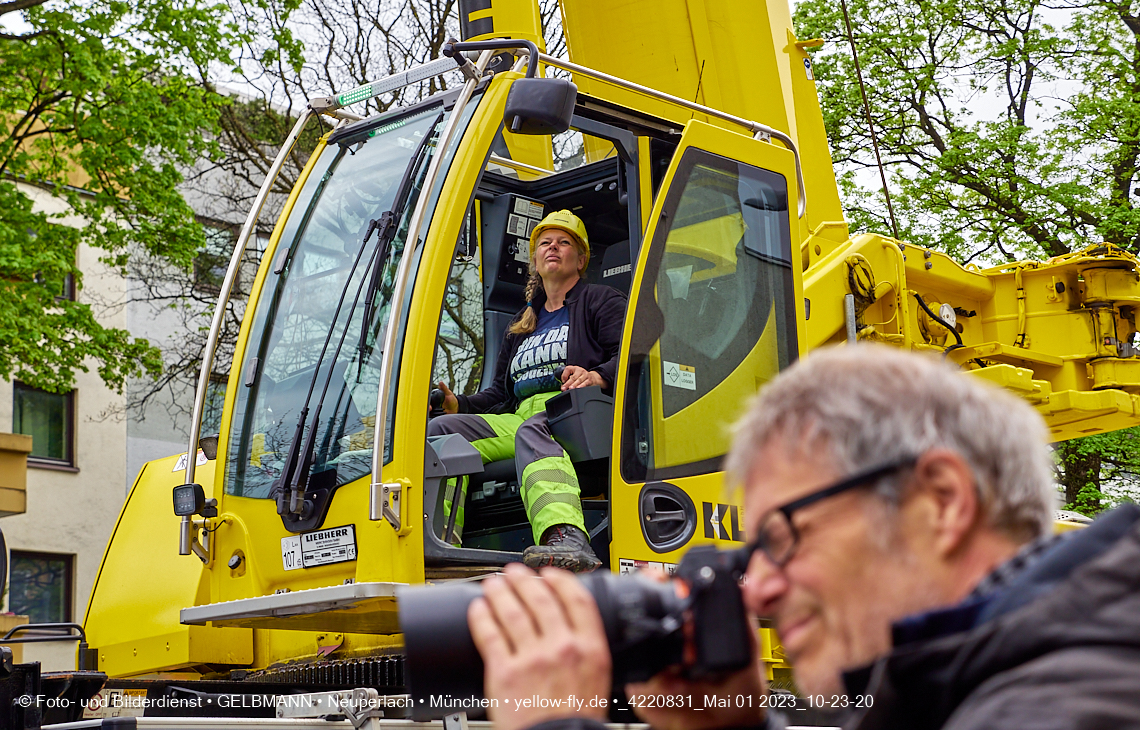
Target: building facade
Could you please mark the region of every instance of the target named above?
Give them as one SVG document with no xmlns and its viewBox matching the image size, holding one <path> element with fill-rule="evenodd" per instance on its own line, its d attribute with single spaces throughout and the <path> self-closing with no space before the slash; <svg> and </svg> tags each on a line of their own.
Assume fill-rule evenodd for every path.
<svg viewBox="0 0 1140 730">
<path fill-rule="evenodd" d="M 134 380 L 120 394 L 106 386 L 95 371 L 78 373 L 73 391 L 61 395 L 31 388 L 16 380 L 9 380 L 0 393 L 0 430 L 33 435 L 33 447 L 28 459 L 27 512 L 0 518 L 9 554 L 9 583 L 3 598 L 3 610 L 28 616 L 31 623 L 82 623 L 101 560 L 123 504 L 144 463 L 186 451 L 197 364 L 184 365 L 205 339 L 204 327 L 216 298 L 241 220 L 230 214 L 227 221 L 200 215 L 207 228 L 208 245 L 192 273 L 166 269 L 154 262 L 126 276 L 100 262 L 100 252 L 83 246 L 77 253 L 77 264 L 83 276 L 82 285 L 60 294 L 91 304 L 101 324 L 144 337 L 163 350 L 168 369 L 181 362 L 187 375 L 158 387 L 150 380 Z M 40 661 L 45 671 L 75 669 L 75 641 L 24 644 L 24 661 Z M 252 280 L 267 238 L 263 233 L 254 238 L 240 274 L 231 320 L 239 321 L 244 308 L 244 294 Z M 217 432 L 226 382 L 221 376 L 211 384 L 202 434 Z M 21 184 L 21 189 L 32 198 L 38 210 L 66 213 L 65 203 L 42 189 Z M 197 211 L 217 212 L 190 191 L 185 195 Z M 62 225 L 82 226 L 84 220 L 74 216 L 61 218 Z M 154 390 L 153 397 L 141 404 L 141 394 Z M 139 575 L 140 587 L 155 577 Z M 222 351 L 220 369 L 229 369 Z M 262 220 L 273 220 L 271 210 Z"/>
<path fill-rule="evenodd" d="M 74 390 L 62 395 L 31 389 L 16 381 L 9 381 L 0 393 L 0 430 L 32 434 L 33 444 L 28 460 L 26 513 L 0 518 L 0 524 L 9 552 L 9 577 L 4 599 L 4 610 L 27 615 L 34 622 L 80 622 L 105 548 L 125 497 L 127 424 L 121 416 L 124 397 L 105 386 L 97 372 L 78 372 Z M 126 281 L 99 261 L 99 252 L 82 246 L 77 253 L 79 269 L 84 272 L 83 287 L 76 296 L 99 306 L 124 300 Z M 47 669 L 74 668 L 76 641 L 25 644 L 24 661 L 41 661 Z M 55 213 L 67 212 L 63 202 L 37 187 L 21 185 L 39 209 Z M 126 327 L 125 311 L 110 308 L 100 314 L 105 325 Z M 61 224 L 80 226 L 83 220 L 74 217 L 62 219 Z"/>
</svg>

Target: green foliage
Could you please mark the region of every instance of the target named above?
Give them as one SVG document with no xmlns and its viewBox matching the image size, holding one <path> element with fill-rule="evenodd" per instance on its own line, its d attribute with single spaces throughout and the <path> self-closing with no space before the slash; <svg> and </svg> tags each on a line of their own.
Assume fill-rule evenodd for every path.
<svg viewBox="0 0 1140 730">
<path fill-rule="evenodd" d="M 126 377 L 141 373 L 156 374 L 162 368 L 159 352 L 148 343 L 98 323 L 89 303 L 57 298 L 68 275 L 82 285 L 76 258 L 88 247 L 113 267 L 123 268 L 131 254 L 145 251 L 186 269 L 205 238 L 177 187 L 182 180 L 179 169 L 217 151 L 211 134 L 225 101 L 199 79 L 212 63 L 231 63 L 227 51 L 240 36 L 226 5 L 168 0 L 32 0 L 0 6 L 2 16 L 27 32 L 0 35 L 0 108 L 4 109 L 0 139 L 0 333 L 6 344 L 0 351 L 0 377 L 15 377 L 36 387 L 59 391 L 71 387 L 77 370 L 86 371 L 92 362 L 108 385 L 121 389 Z"/>
<path fill-rule="evenodd" d="M 1069 7 L 1047 6 L 1037 0 L 852 0 L 848 4 L 874 123 L 884 154 L 902 239 L 944 250 L 963 261 L 978 257 L 989 262 L 1058 255 L 1104 239 L 1140 251 L 1140 216 L 1131 194 L 1140 154 L 1140 32 L 1135 2 L 1112 3 L 1097 0 Z M 796 10 L 797 31 L 801 38 L 821 37 L 829 41 L 814 60 L 830 144 L 841 175 L 841 191 L 855 229 L 890 230 L 877 177 L 872 174 L 871 140 L 840 7 L 826 0 L 802 0 Z"/>
<path fill-rule="evenodd" d="M 875 129 L 883 154 L 902 239 L 944 251 L 963 262 L 976 261 L 989 263 L 1054 256 L 1106 240 L 1140 254 L 1140 214 L 1135 188 L 1140 161 L 1140 0 L 1045 5 L 1037 0 L 847 0 Z M 798 36 L 828 41 L 813 60 L 827 131 L 852 231 L 891 231 L 872 153 L 871 139 L 840 5 L 829 0 L 800 0 L 795 11 Z M 1092 515 L 1121 500 L 1133 500 L 1140 492 L 1140 428 L 1066 441 L 1056 447 L 1058 475 L 1069 508 Z"/>
<path fill-rule="evenodd" d="M 1092 485 L 1087 485 L 1079 490 L 1074 500 L 1065 504 L 1064 508 L 1093 518 L 1105 509 L 1105 502 L 1111 498 Z"/>
<path fill-rule="evenodd" d="M 1058 444 L 1055 451 L 1058 464 L 1058 479 L 1065 490 L 1065 508 L 1093 516 L 1117 503 L 1125 501 L 1135 502 L 1140 495 L 1140 427 L 1136 427 L 1072 440 Z"/>
</svg>

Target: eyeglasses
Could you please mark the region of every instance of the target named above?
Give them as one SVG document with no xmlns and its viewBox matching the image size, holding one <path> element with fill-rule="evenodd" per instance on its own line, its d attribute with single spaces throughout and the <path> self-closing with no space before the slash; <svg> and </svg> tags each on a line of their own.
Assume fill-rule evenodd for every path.
<svg viewBox="0 0 1140 730">
<path fill-rule="evenodd" d="M 791 516 L 798 510 L 825 499 L 855 488 L 869 485 L 880 478 L 912 465 L 917 461 L 917 457 L 908 457 L 859 472 L 837 483 L 775 508 L 764 514 L 759 521 L 755 537 L 744 547 L 739 550 L 736 564 L 741 573 L 745 572 L 752 555 L 758 550 L 762 551 L 769 561 L 778 567 L 783 567 L 789 562 L 799 544 L 800 537 Z"/>
</svg>

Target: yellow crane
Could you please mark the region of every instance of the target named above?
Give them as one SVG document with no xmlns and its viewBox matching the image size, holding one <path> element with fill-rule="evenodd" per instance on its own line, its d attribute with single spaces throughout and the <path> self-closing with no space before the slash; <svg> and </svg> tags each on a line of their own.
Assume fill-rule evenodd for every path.
<svg viewBox="0 0 1140 730">
<path fill-rule="evenodd" d="M 403 682 L 394 594 L 399 585 L 477 576 L 515 559 L 532 540 L 511 463 L 486 463 L 460 438 L 426 439 L 429 391 L 440 378 L 470 392 L 487 383 L 504 328 L 523 304 L 528 232 L 546 212 L 570 208 L 585 220 L 594 252 L 586 278 L 629 292 L 620 363 L 612 395 L 585 388 L 550 402 L 556 433 L 576 461 L 593 548 L 612 572 L 673 563 L 695 543 L 736 544 L 745 538 L 740 504 L 724 497 L 721 468 L 731 425 L 750 395 L 785 366 L 823 344 L 872 340 L 943 355 L 975 374 L 1019 393 L 1040 409 L 1057 441 L 1140 423 L 1140 362 L 1135 345 L 1140 281 L 1136 257 L 1106 242 L 1057 259 L 985 269 L 961 266 L 943 254 L 870 232 L 851 235 L 843 218 L 807 50 L 820 42 L 795 38 L 786 3 L 737 0 L 562 0 L 569 61 L 546 55 L 536 0 L 472 0 L 461 4 L 465 39 L 441 58 L 341 94 L 313 100 L 286 140 L 238 240 L 218 305 L 222 313 L 243 253 L 279 164 L 313 116 L 324 115 L 336 124 L 316 147 L 277 222 L 254 283 L 234 356 L 219 435 L 198 433 L 221 317 L 216 315 L 200 380 L 187 454 L 147 463 L 134 484 L 108 546 L 84 622 L 91 650 L 84 662 L 114 677 L 188 682 L 200 679 L 400 691 Z M 349 113 L 352 104 L 458 68 L 461 87 L 364 120 Z M 461 474 L 470 477 L 463 545 L 451 545 L 440 485 Z M 783 670 L 774 636 L 765 630 L 763 651 L 776 676 Z"/>
</svg>

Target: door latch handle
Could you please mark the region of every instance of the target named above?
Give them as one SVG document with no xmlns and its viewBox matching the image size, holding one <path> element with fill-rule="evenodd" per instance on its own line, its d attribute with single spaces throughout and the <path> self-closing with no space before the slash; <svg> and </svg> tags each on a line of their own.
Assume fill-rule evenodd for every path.
<svg viewBox="0 0 1140 730">
<path fill-rule="evenodd" d="M 404 518 L 406 510 L 405 503 L 407 484 L 401 481 L 395 482 L 380 482 L 371 484 L 370 505 L 370 519 L 374 521 L 382 519 L 388 521 L 399 537 L 410 532 L 411 527 Z"/>
</svg>

